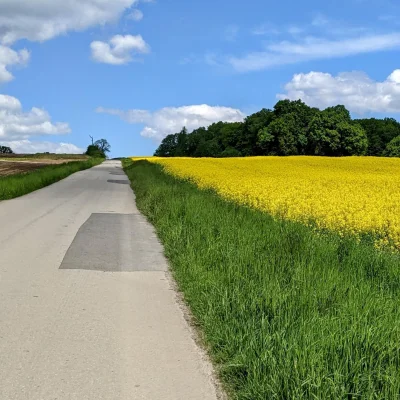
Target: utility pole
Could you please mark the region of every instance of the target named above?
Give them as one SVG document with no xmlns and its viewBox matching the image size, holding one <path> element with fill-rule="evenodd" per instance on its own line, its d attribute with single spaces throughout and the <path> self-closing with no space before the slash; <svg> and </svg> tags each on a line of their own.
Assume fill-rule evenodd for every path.
<svg viewBox="0 0 400 400">
<path fill-rule="evenodd" d="M 93 137 L 94 136 L 89 135 L 89 137 L 90 137 L 92 141 L 92 146 L 94 144 Z"/>
</svg>

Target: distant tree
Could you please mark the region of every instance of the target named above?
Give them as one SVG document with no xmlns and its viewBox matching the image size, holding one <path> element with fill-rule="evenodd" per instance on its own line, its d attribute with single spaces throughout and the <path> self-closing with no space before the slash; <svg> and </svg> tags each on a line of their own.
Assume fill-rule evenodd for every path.
<svg viewBox="0 0 400 400">
<path fill-rule="evenodd" d="M 298 154 L 298 141 L 297 137 L 300 130 L 296 124 L 296 118 L 292 113 L 278 118 L 271 122 L 269 126 L 263 129 L 259 133 L 259 144 L 266 150 L 266 154 L 277 155 L 294 155 Z"/>
<path fill-rule="evenodd" d="M 289 100 L 281 100 L 275 105 L 273 113 L 273 119 L 271 123 L 258 132 L 258 143 L 264 154 L 283 155 L 288 155 L 307 154 L 309 145 L 309 126 L 312 119 L 320 112 L 318 109 L 310 107 L 300 100 L 293 101 Z"/>
<path fill-rule="evenodd" d="M 268 126 L 272 122 L 274 118 L 274 114 L 271 110 L 267 109 L 262 109 L 262 110 L 251 115 L 246 118 L 242 126 L 238 133 L 238 138 L 237 145 L 234 147 L 241 152 L 243 156 L 259 155 L 263 154 L 263 151 L 259 144 L 258 136 L 260 131 Z"/>
<path fill-rule="evenodd" d="M 96 145 L 89 145 L 85 154 L 91 157 L 98 158 L 105 158 L 106 156 L 104 152 L 100 150 L 100 148 Z"/>
<path fill-rule="evenodd" d="M 242 122 L 229 123 L 220 121 L 212 124 L 207 128 L 201 127 L 190 133 L 184 127 L 180 132 L 169 135 L 164 139 L 154 154 L 165 157 L 183 156 L 194 157 L 217 157 L 271 155 L 313 155 L 330 156 L 367 155 L 386 155 L 386 149 L 390 141 L 400 135 L 400 123 L 390 117 L 383 120 L 372 119 L 352 120 L 350 113 L 343 104 L 321 110 L 310 107 L 300 100 L 279 100 L 273 109 L 263 109 L 249 116 Z"/>
<path fill-rule="evenodd" d="M 162 141 L 160 145 L 154 154 L 155 156 L 162 157 L 172 157 L 176 156 L 177 140 L 176 135 L 174 134 L 170 134 L 165 137 Z"/>
<path fill-rule="evenodd" d="M 110 152 L 111 151 L 111 147 L 107 140 L 105 139 L 102 139 L 95 141 L 94 145 L 98 147 L 99 148 L 101 152 L 105 154 Z"/>
<path fill-rule="evenodd" d="M 319 112 L 319 109 L 310 107 L 300 100 L 294 100 L 294 101 L 286 99 L 278 101 L 274 107 L 274 114 L 277 118 L 281 117 L 285 115 L 291 114 L 295 115 L 299 122 L 301 122 L 302 126 L 308 125 L 311 120 L 315 114 Z"/>
<path fill-rule="evenodd" d="M 384 155 L 388 157 L 400 157 L 400 135 L 396 137 L 389 142 L 385 150 Z"/>
<path fill-rule="evenodd" d="M 13 154 L 13 152 L 11 148 L 6 146 L 0 146 L 0 154 Z"/>
<path fill-rule="evenodd" d="M 349 156 L 354 155 L 359 156 L 366 155 L 368 148 L 368 139 L 365 131 L 362 126 L 356 123 L 350 123 L 346 122 L 339 124 L 337 128 L 340 134 L 341 140 L 341 156 Z"/>
<path fill-rule="evenodd" d="M 217 138 L 215 138 L 208 140 L 204 140 L 200 142 L 195 155 L 197 157 L 219 157 L 221 153 L 221 150 Z"/>
<path fill-rule="evenodd" d="M 368 148 L 367 155 L 376 156 L 380 156 L 384 155 L 387 146 L 391 140 L 400 135 L 400 123 L 392 118 L 379 119 L 373 118 L 368 119 L 363 119 L 355 120 L 355 122 L 361 125 L 364 129 L 367 135 L 369 144 L 368 143 Z"/>
<path fill-rule="evenodd" d="M 186 156 L 188 151 L 187 146 L 188 135 L 186 127 L 182 127 L 184 128 L 177 134 L 176 135 L 176 145 L 175 156 L 181 157 Z"/>
<path fill-rule="evenodd" d="M 199 127 L 201 128 L 196 129 L 190 134 L 188 135 L 187 140 L 187 156 L 192 157 L 197 157 L 198 155 L 198 150 L 200 143 L 206 140 L 207 129 L 204 127 Z"/>
<path fill-rule="evenodd" d="M 224 123 L 220 130 L 220 141 L 223 149 L 233 148 L 240 153 L 238 149 L 238 145 L 243 127 L 243 122 L 234 122 L 232 123 Z"/>
<path fill-rule="evenodd" d="M 317 114 L 310 123 L 309 129 L 311 146 L 315 155 L 328 156 L 364 155 L 368 147 L 368 140 L 365 132 L 360 125 L 352 123 L 349 111 L 344 106 L 340 105 L 334 107 L 330 107 Z"/>
<path fill-rule="evenodd" d="M 236 149 L 231 147 L 227 147 L 224 151 L 221 152 L 220 157 L 225 158 L 226 156 L 226 158 L 230 157 L 231 158 L 236 157 L 240 157 L 243 155 Z"/>
</svg>

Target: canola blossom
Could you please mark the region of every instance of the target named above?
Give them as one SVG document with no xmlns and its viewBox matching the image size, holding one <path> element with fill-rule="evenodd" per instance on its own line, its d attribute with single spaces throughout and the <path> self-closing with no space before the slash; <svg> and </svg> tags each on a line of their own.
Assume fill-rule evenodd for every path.
<svg viewBox="0 0 400 400">
<path fill-rule="evenodd" d="M 194 182 L 199 188 L 212 188 L 224 198 L 264 211 L 276 216 L 313 225 L 320 229 L 335 230 L 342 234 L 353 234 L 359 237 L 363 234 L 372 234 L 376 241 L 376 246 L 387 246 L 400 249 L 400 159 L 368 157 L 332 158 L 324 157 L 258 157 L 221 159 L 203 158 L 199 159 L 189 158 L 164 158 L 150 157 L 148 161 L 161 164 L 167 173 Z"/>
</svg>

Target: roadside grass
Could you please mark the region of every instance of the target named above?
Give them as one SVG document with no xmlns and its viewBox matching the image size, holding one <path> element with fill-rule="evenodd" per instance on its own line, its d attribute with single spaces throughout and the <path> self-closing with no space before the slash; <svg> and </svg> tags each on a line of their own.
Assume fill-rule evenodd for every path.
<svg viewBox="0 0 400 400">
<path fill-rule="evenodd" d="M 103 159 L 90 159 L 83 161 L 75 161 L 62 164 L 45 166 L 39 169 L 26 173 L 0 177 L 0 200 L 6 200 L 21 196 L 39 189 L 59 181 L 76 172 L 90 168 L 103 162 Z"/>
<path fill-rule="evenodd" d="M 124 160 L 124 166 L 136 195 L 138 207 L 154 225 L 162 242 L 174 276 L 190 308 L 221 378 L 233 399 L 294 399 L 400 399 L 400 255 L 376 250 L 370 243 L 357 243 L 353 238 L 342 238 L 333 233 L 318 235 L 312 229 L 298 223 L 274 219 L 267 214 L 225 201 L 211 191 L 200 190 L 192 184 L 167 175 L 160 166 L 144 161 Z"/>
</svg>

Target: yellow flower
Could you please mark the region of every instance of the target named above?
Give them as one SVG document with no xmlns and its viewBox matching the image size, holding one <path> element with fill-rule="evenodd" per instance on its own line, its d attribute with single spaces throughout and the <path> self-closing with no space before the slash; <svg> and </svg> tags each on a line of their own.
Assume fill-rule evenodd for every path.
<svg viewBox="0 0 400 400">
<path fill-rule="evenodd" d="M 161 164 L 166 172 L 183 179 L 189 179 L 201 188 L 212 188 L 224 198 L 265 211 L 273 215 L 309 224 L 312 220 L 319 228 L 334 230 L 344 234 L 348 233 L 358 235 L 369 233 L 377 237 L 377 246 L 388 245 L 400 249 L 400 159 L 392 158 L 360 157 L 336 158 L 308 157 L 257 157 L 218 159 L 206 158 L 197 159 L 189 158 L 148 158 L 148 161 Z"/>
</svg>

